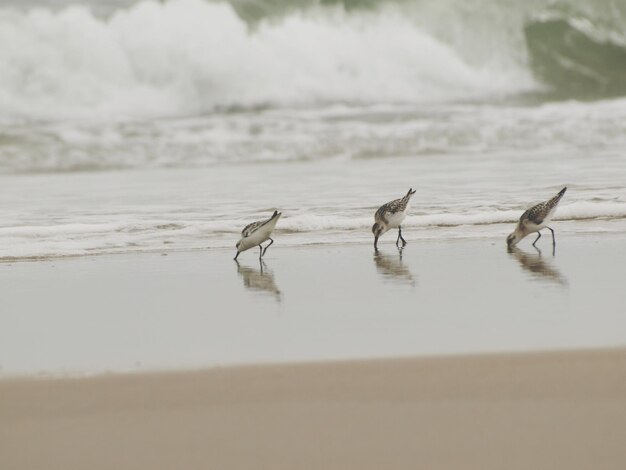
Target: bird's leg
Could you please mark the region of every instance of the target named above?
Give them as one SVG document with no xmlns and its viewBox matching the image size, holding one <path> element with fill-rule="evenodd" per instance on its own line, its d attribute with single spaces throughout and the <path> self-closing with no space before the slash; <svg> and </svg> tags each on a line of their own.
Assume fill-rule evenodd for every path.
<svg viewBox="0 0 626 470">
<path fill-rule="evenodd" d="M 263 250 L 263 255 L 264 257 L 265 253 L 270 246 L 274 243 L 273 239 L 269 238 L 270 242 Z"/>
<path fill-rule="evenodd" d="M 240 251 L 237 251 L 236 255 L 234 259 L 236 262 L 237 260 L 237 259 L 240 253 Z"/>
<path fill-rule="evenodd" d="M 533 243 L 532 245 L 533 245 L 534 247 L 537 242 L 541 237 L 542 236 L 540 232 L 538 232 L 538 236 L 537 237 Z"/>
<path fill-rule="evenodd" d="M 398 238 L 397 236 L 396 245 L 398 247 L 400 239 L 401 239 L 401 228 L 399 226 Z"/>
<path fill-rule="evenodd" d="M 406 241 L 402 236 L 401 231 L 401 226 L 399 226 L 399 238 L 402 242 L 403 246 L 402 244 L 403 247 L 406 246 L 407 242 Z"/>
<path fill-rule="evenodd" d="M 259 256 L 259 260 L 261 260 L 263 253 L 263 247 L 260 243 L 259 245 L 260 251 Z"/>
</svg>

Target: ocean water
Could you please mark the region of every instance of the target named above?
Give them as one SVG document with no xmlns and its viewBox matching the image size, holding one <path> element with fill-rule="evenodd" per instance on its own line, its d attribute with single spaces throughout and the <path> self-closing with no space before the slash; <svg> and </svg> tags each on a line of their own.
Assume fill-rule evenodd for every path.
<svg viewBox="0 0 626 470">
<path fill-rule="evenodd" d="M 136 1 L 6 0 L 0 5 L 0 180 L 3 196 L 0 212 L 0 260 L 143 251 L 164 251 L 234 247 L 241 227 L 278 209 L 284 212 L 274 239 L 281 244 L 370 242 L 374 211 L 380 204 L 401 196 L 411 187 L 418 190 L 404 232 L 408 241 L 431 238 L 503 238 L 524 209 L 569 186 L 555 221 L 559 234 L 625 232 L 626 220 L 626 0 L 568 1 L 425 0 L 421 1 L 303 1 L 241 0 L 219 3 L 202 0 Z"/>
</svg>

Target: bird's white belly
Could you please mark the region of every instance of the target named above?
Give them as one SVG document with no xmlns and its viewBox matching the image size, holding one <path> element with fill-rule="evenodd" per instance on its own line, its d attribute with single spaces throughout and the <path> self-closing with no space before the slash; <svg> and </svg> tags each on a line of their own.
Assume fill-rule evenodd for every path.
<svg viewBox="0 0 626 470">
<path fill-rule="evenodd" d="M 529 221 L 525 224 L 527 233 L 531 233 L 538 232 L 544 228 L 549 224 L 552 219 L 552 214 L 549 214 L 542 222 L 541 224 L 533 224 L 535 223 Z"/>
<path fill-rule="evenodd" d="M 265 227 L 263 227 L 250 236 L 246 238 L 246 243 L 247 249 L 257 246 L 270 238 L 271 231 L 264 230 Z"/>
<path fill-rule="evenodd" d="M 386 213 L 386 218 L 388 222 L 388 224 L 387 224 L 389 228 L 397 228 L 401 225 L 404 220 L 406 216 L 406 212 L 397 212 L 392 214 L 390 213 Z"/>
</svg>

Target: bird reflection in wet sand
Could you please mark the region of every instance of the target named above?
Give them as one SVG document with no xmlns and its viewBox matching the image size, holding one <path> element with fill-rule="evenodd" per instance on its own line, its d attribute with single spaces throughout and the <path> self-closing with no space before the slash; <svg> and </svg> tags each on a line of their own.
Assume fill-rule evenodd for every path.
<svg viewBox="0 0 626 470">
<path fill-rule="evenodd" d="M 402 254 L 402 248 L 398 248 L 398 255 L 391 255 L 385 254 L 380 251 L 376 251 L 374 254 L 374 259 L 377 270 L 385 279 L 389 279 L 395 282 L 415 286 L 415 279 L 409 268 L 403 263 Z"/>
<path fill-rule="evenodd" d="M 247 289 L 261 293 L 271 294 L 277 301 L 281 301 L 281 296 L 282 294 L 275 282 L 274 276 L 271 270 L 267 269 L 265 262 L 261 260 L 259 263 L 259 269 L 243 266 L 242 266 L 236 261 L 238 274 L 242 276 L 244 284 Z"/>
<path fill-rule="evenodd" d="M 538 279 L 548 281 L 552 281 L 562 286 L 567 286 L 568 284 L 566 277 L 561 274 L 556 268 L 542 258 L 542 251 L 535 247 L 537 253 L 528 253 L 516 247 L 515 247 L 508 250 L 509 253 L 517 260 L 524 270 L 529 272 Z"/>
</svg>

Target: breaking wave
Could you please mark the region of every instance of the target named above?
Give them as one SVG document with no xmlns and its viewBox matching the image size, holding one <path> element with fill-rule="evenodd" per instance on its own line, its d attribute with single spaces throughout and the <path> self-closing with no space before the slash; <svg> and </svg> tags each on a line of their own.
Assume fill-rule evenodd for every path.
<svg viewBox="0 0 626 470">
<path fill-rule="evenodd" d="M 536 79 L 564 95 L 600 96 L 624 94 L 624 36 L 606 18 L 619 25 L 626 14 L 626 8 L 618 2 L 603 0 L 594 3 L 569 0 L 555 5 L 566 5 L 557 10 L 551 1 L 510 2 L 445 0 L 403 1 L 328 1 L 322 2 L 240 1 L 219 3 L 203 0 L 121 1 L 105 15 L 98 14 L 99 2 L 80 7 L 67 0 L 62 8 L 50 9 L 45 0 L 28 0 L 21 9 L 10 3 L 0 8 L 0 123 L 7 119 L 52 119 L 98 117 L 115 118 L 192 115 L 226 109 L 337 103 L 418 103 L 494 99 L 539 89 Z"/>
<path fill-rule="evenodd" d="M 26 10 L 0 9 L 0 119 L 9 117 L 47 119 L 93 117 L 127 117 L 189 115 L 227 108 L 318 104 L 332 102 L 370 103 L 409 102 L 413 103 L 492 98 L 530 89 L 534 84 L 523 64 L 516 64 L 504 55 L 478 62 L 419 25 L 401 8 L 389 5 L 373 11 L 348 11 L 336 6 L 317 7 L 249 25 L 230 4 L 191 0 L 171 0 L 166 2 L 143 1 L 105 17 L 96 16 L 87 6 L 70 6 L 56 11 L 40 8 Z"/>
</svg>

